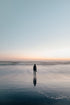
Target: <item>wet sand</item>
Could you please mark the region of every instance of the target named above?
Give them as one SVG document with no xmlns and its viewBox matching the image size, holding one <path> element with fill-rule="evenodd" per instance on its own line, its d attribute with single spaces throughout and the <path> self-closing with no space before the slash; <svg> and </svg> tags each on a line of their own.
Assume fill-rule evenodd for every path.
<svg viewBox="0 0 70 105">
<path fill-rule="evenodd" d="M 48 66 L 38 65 L 38 69 L 36 75 L 36 77 L 33 73 L 33 65 L 8 65 L 4 66 L 0 66 L 0 105 L 20 105 L 18 104 L 23 105 L 70 105 L 70 65 L 50 65 Z M 34 82 L 35 80 L 35 84 L 34 86 Z"/>
</svg>

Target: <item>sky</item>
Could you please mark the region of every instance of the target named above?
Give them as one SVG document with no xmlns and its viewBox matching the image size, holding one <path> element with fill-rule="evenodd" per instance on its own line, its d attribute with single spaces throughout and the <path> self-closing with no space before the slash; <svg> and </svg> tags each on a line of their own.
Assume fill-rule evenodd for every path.
<svg viewBox="0 0 70 105">
<path fill-rule="evenodd" d="M 70 57 L 70 0 L 0 0 L 0 60 L 23 59 L 53 59 L 51 58 L 60 59 L 69 59 Z"/>
</svg>

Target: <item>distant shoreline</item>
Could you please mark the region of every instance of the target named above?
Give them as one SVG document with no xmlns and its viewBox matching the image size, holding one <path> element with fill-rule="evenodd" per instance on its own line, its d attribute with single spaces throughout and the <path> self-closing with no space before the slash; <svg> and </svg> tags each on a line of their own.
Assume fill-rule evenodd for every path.
<svg viewBox="0 0 70 105">
<path fill-rule="evenodd" d="M 70 64 L 70 61 L 0 61 L 0 65 L 33 65 L 35 63 L 38 65 L 66 65 Z"/>
</svg>

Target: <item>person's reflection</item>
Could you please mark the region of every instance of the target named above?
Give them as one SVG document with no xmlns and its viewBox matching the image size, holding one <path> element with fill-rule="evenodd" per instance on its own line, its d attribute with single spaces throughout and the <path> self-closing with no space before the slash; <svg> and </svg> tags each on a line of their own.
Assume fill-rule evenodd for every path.
<svg viewBox="0 0 70 105">
<path fill-rule="evenodd" d="M 36 73 L 34 73 L 33 78 L 33 83 L 35 87 L 37 83 Z"/>
<path fill-rule="evenodd" d="M 37 83 L 37 81 L 36 75 L 37 69 L 36 64 L 34 64 L 33 69 L 33 83 L 35 87 Z"/>
</svg>

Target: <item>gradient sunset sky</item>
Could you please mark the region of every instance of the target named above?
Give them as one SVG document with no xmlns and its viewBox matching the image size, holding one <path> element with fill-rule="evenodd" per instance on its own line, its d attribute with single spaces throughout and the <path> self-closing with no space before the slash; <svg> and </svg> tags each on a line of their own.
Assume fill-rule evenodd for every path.
<svg viewBox="0 0 70 105">
<path fill-rule="evenodd" d="M 0 0 L 0 60 L 23 59 L 38 59 L 43 58 L 41 59 L 54 58 L 60 58 L 64 59 L 66 58 L 70 58 L 70 0 Z"/>
</svg>

